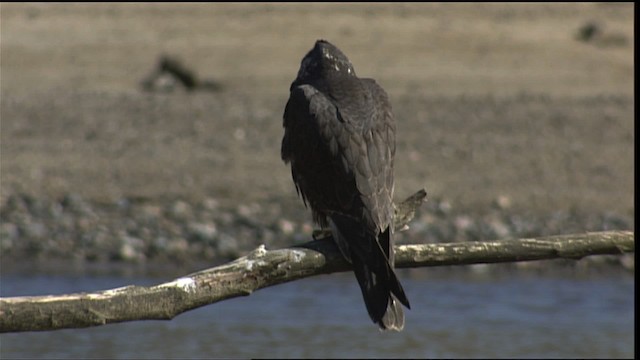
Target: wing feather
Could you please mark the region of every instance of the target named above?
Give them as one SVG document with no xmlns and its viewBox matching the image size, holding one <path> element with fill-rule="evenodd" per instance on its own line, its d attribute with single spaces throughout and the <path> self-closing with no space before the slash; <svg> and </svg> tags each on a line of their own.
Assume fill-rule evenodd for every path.
<svg viewBox="0 0 640 360">
<path fill-rule="evenodd" d="M 350 129 L 341 121 L 338 109 L 327 97 L 311 85 L 301 85 L 293 88 L 285 108 L 284 121 L 285 134 L 282 142 L 281 157 L 287 163 L 291 163 L 292 176 L 298 190 L 305 203 L 309 203 L 314 211 L 314 216 L 322 225 L 326 225 L 325 217 L 331 211 L 354 208 L 353 202 L 357 197 L 355 181 L 351 170 L 352 158 L 357 158 L 356 154 L 348 154 L 344 152 L 343 142 L 350 139 Z"/>
<path fill-rule="evenodd" d="M 395 152 L 395 128 L 388 97 L 384 91 L 373 79 L 362 79 L 360 91 L 366 92 L 368 101 L 363 104 L 350 97 L 340 96 L 341 103 L 336 104 L 332 98 L 327 96 L 310 84 L 293 87 L 284 114 L 285 135 L 282 144 L 282 159 L 292 163 L 292 173 L 296 186 L 304 201 L 316 204 L 319 210 L 330 209 L 354 216 L 362 216 L 376 233 L 382 232 L 391 224 L 393 212 L 392 206 L 393 192 L 393 156 Z M 364 208 L 359 210 L 353 196 L 353 184 L 359 192 L 359 202 Z M 336 173 L 344 177 L 336 178 Z"/>
</svg>

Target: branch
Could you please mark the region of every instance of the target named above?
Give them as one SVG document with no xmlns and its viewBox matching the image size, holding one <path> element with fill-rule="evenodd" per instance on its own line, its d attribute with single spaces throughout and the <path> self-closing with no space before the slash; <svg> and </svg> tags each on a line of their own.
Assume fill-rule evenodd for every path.
<svg viewBox="0 0 640 360">
<path fill-rule="evenodd" d="M 319 240 L 296 247 L 267 251 L 263 245 L 249 254 L 230 263 L 191 274 L 169 282 L 150 287 L 130 286 L 97 292 L 50 296 L 0 298 L 0 332 L 38 331 L 95 326 L 112 323 L 141 320 L 169 320 L 186 311 L 234 297 L 250 295 L 254 291 L 262 288 L 311 276 L 349 270 L 350 266 L 343 258 L 333 241 Z M 405 245 L 396 247 L 396 266 L 401 267 L 413 267 L 505 262 L 560 258 L 577 259 L 590 255 L 634 252 L 634 235 L 629 230 L 586 234 L 555 236 L 534 239 L 438 244 Z M 426 193 L 422 190 L 397 206 L 395 227 L 404 228 L 411 219 L 415 210 L 426 199 Z"/>
</svg>

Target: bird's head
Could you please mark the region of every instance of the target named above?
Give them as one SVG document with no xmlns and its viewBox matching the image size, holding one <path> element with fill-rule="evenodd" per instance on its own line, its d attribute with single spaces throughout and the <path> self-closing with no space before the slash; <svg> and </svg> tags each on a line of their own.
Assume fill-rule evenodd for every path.
<svg viewBox="0 0 640 360">
<path fill-rule="evenodd" d="M 343 52 L 331 43 L 325 40 L 318 40 L 313 48 L 306 54 L 301 63 L 297 78 L 300 80 L 312 79 L 333 73 L 339 73 L 351 76 L 355 76 L 355 70 L 349 60 Z"/>
</svg>

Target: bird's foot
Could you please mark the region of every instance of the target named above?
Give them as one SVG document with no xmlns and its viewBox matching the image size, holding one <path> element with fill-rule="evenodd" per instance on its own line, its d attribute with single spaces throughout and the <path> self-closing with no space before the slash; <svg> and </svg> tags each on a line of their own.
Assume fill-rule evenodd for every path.
<svg viewBox="0 0 640 360">
<path fill-rule="evenodd" d="M 332 236 L 331 230 L 329 229 L 315 229 L 317 230 L 313 230 L 312 236 L 314 240 L 323 240 L 331 236 Z"/>
</svg>

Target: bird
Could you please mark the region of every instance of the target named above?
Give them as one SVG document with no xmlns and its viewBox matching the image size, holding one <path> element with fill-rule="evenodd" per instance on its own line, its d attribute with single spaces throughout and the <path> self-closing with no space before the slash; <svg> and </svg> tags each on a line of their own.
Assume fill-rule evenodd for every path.
<svg viewBox="0 0 640 360">
<path fill-rule="evenodd" d="M 281 146 L 281 157 L 285 164 L 290 164 L 292 178 L 297 192 L 306 207 L 311 207 L 313 221 L 330 233 L 342 255 L 352 266 L 371 320 L 383 330 L 402 331 L 405 319 L 401 304 L 410 309 L 409 301 L 394 271 L 394 203 L 394 179 L 393 166 L 396 147 L 394 115 L 387 93 L 374 79 L 358 77 L 351 62 L 340 49 L 328 41 L 320 39 L 316 41 L 313 47 L 302 59 L 298 73 L 290 88 L 290 95 L 284 110 L 283 120 L 284 134 Z"/>
</svg>

